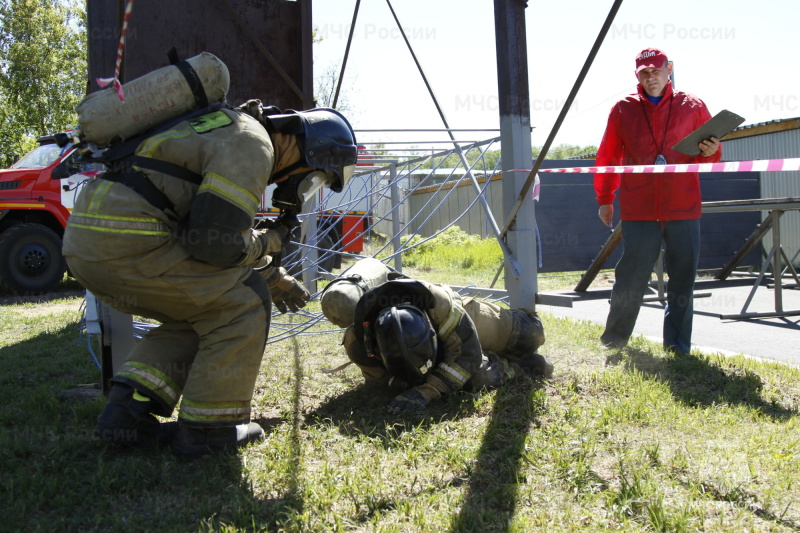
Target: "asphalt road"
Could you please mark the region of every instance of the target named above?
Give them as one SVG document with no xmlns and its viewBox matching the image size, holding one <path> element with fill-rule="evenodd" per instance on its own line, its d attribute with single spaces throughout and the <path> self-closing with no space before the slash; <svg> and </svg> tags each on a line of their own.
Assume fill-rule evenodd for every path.
<svg viewBox="0 0 800 533">
<path fill-rule="evenodd" d="M 733 277 L 725 281 L 708 280 L 696 282 L 693 335 L 693 348 L 706 353 L 741 354 L 757 358 L 774 360 L 800 367 L 800 289 L 791 286 L 789 281 L 783 281 L 780 306 L 776 300 L 776 292 L 773 287 L 763 283 L 753 292 L 755 277 Z M 566 292 L 556 293 L 574 298 L 572 308 L 537 304 L 537 311 L 603 324 L 609 311 L 610 283 L 608 288 L 592 289 L 584 293 Z M 659 301 L 643 303 L 633 335 L 641 335 L 658 342 L 662 340 L 663 306 Z M 719 318 L 746 313 L 775 313 L 778 308 L 789 314 L 795 312 L 793 316 L 775 317 Z M 654 287 L 651 296 L 656 297 L 657 293 Z M 752 293 L 752 300 L 745 306 Z"/>
</svg>

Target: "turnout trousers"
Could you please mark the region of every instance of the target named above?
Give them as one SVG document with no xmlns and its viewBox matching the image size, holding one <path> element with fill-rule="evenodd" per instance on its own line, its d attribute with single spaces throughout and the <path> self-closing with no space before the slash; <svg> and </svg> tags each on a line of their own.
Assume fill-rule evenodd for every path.
<svg viewBox="0 0 800 533">
<path fill-rule="evenodd" d="M 222 268 L 187 258 L 157 276 L 149 272 L 146 257 L 129 256 L 101 261 L 88 261 L 74 255 L 67 258 L 71 273 L 89 290 L 107 304 L 120 311 L 157 320 L 162 323 L 148 332 L 135 345 L 124 364 L 115 374 L 113 381 L 125 382 L 156 400 L 160 407 L 156 414 L 169 417 L 182 396 L 179 419 L 184 424 L 201 427 L 223 427 L 249 422 L 252 397 L 264 350 L 271 317 L 271 300 L 265 280 L 249 267 Z"/>
<path fill-rule="evenodd" d="M 666 291 L 667 303 L 665 309 L 663 327 L 663 344 L 665 348 L 688 353 L 691 347 L 694 284 L 699 260 L 700 242 L 700 230 L 699 219 L 669 221 L 622 221 L 624 252 L 615 269 L 615 282 L 612 290 L 611 305 L 604 332 L 600 339 L 604 344 L 617 347 L 624 346 L 632 334 L 654 265 L 659 255 L 663 241 L 665 245 L 665 270 L 668 276 Z"/>
</svg>

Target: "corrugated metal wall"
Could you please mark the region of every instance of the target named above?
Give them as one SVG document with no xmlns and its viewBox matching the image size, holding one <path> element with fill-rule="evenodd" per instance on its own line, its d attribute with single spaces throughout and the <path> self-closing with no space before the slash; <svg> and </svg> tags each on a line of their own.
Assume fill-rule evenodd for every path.
<svg viewBox="0 0 800 533">
<path fill-rule="evenodd" d="M 728 140 L 723 142 L 723 161 L 735 161 L 761 159 L 800 158 L 800 129 L 792 129 L 786 131 L 782 131 Z M 761 181 L 761 198 L 775 198 L 800 197 L 800 172 L 762 172 Z M 796 255 L 800 249 L 800 212 L 793 211 L 783 214 L 781 228 L 781 243 L 786 253 L 796 266 L 800 263 L 800 256 Z M 766 252 L 772 247 L 771 232 L 763 238 L 763 242 Z M 768 215 L 764 211 L 762 219 Z"/>
<path fill-rule="evenodd" d="M 440 190 L 438 186 L 423 190 L 411 195 L 408 200 L 410 213 L 420 213 L 410 225 L 410 229 L 424 237 L 432 235 L 464 213 L 464 215 L 457 224 L 465 232 L 483 237 L 493 236 L 482 207 L 476 203 L 467 211 L 468 207 L 475 199 L 476 195 L 474 187 L 470 183 L 466 182 L 460 185 L 456 191 L 452 191 L 449 186 Z M 502 213 L 502 181 L 495 179 L 489 185 L 485 195 L 495 217 Z M 479 182 L 482 188 L 486 185 L 485 179 L 481 178 Z"/>
<path fill-rule="evenodd" d="M 592 174 L 544 174 L 541 185 L 541 201 L 536 205 L 540 258 L 539 272 L 583 271 L 590 265 L 609 235 L 609 229 L 598 222 Z M 466 232 L 483 236 L 492 236 L 484 211 L 477 203 L 464 212 L 475 198 L 475 189 L 467 182 L 453 188 L 432 187 L 418 190 L 409 195 L 405 202 L 409 207 L 408 215 L 415 217 L 409 224 L 410 229 L 425 237 L 432 235 L 462 216 L 456 223 Z M 700 269 L 719 269 L 732 258 L 759 223 L 760 217 L 758 212 L 706 214 L 701 220 L 701 240 L 703 244 L 700 260 Z M 759 186 L 756 173 L 715 174 L 700 173 L 703 201 L 736 200 L 759 197 Z M 502 225 L 502 182 L 498 179 L 489 184 L 486 195 L 493 212 Z M 594 160 L 546 160 L 543 168 L 591 166 Z M 740 266 L 760 266 L 759 253 L 753 252 L 740 262 Z M 611 268 L 620 257 L 622 249 L 620 245 L 607 260 L 605 268 Z M 486 185 L 484 180 L 480 179 L 482 187 Z"/>
</svg>

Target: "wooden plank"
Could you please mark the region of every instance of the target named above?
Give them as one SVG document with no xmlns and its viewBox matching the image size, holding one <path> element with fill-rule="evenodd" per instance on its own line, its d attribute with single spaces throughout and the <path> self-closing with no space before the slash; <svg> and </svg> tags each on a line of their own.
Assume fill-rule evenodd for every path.
<svg viewBox="0 0 800 533">
<path fill-rule="evenodd" d="M 575 292 L 585 292 L 596 276 L 610 255 L 621 240 L 622 234 L 621 222 L 619 222 L 601 249 L 598 255 L 584 274 L 579 282 L 574 289 Z"/>
</svg>

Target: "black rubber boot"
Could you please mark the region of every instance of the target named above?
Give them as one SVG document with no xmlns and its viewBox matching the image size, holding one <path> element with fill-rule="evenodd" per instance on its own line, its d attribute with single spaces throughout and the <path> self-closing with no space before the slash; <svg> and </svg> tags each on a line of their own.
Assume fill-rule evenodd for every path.
<svg viewBox="0 0 800 533">
<path fill-rule="evenodd" d="M 547 358 L 537 353 L 530 355 L 514 362 L 521 367 L 527 376 L 534 378 L 543 378 L 548 379 L 552 377 L 554 369 L 553 365 Z"/>
<path fill-rule="evenodd" d="M 156 417 L 152 414 L 157 408 L 154 401 L 138 392 L 132 387 L 123 383 L 116 382 L 112 384 L 108 402 L 98 419 L 95 429 L 95 435 L 104 440 L 116 444 L 137 447 L 143 447 L 169 440 L 177 429 L 177 424 L 173 422 L 161 424 Z"/>
<path fill-rule="evenodd" d="M 173 451 L 178 455 L 191 458 L 234 450 L 253 442 L 263 440 L 265 435 L 263 430 L 257 423 L 253 422 L 232 426 L 217 428 L 203 428 L 188 426 L 179 422 L 177 433 L 172 442 Z"/>
</svg>

